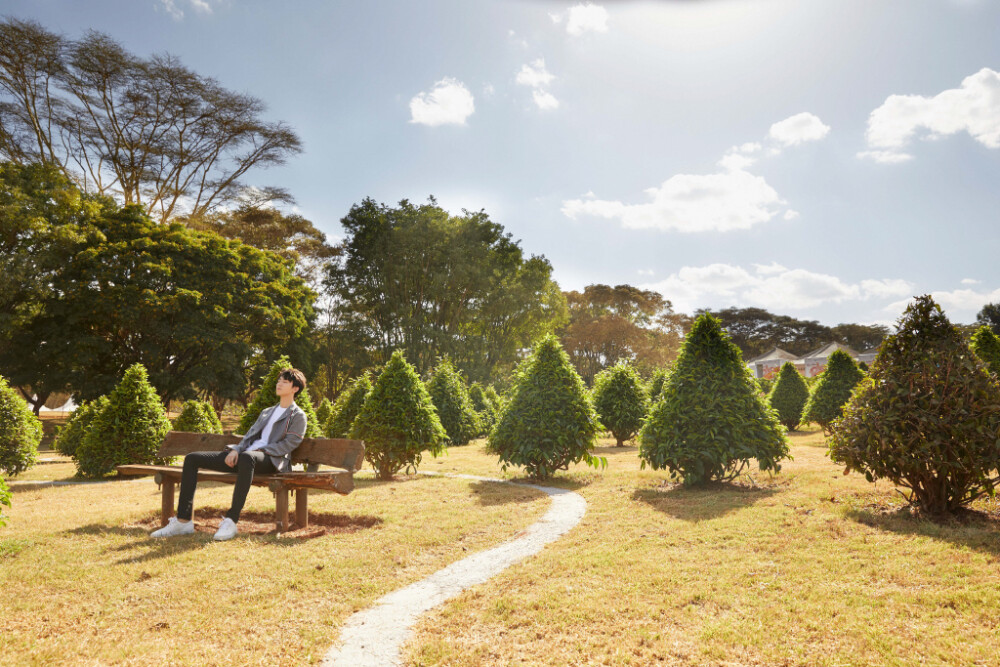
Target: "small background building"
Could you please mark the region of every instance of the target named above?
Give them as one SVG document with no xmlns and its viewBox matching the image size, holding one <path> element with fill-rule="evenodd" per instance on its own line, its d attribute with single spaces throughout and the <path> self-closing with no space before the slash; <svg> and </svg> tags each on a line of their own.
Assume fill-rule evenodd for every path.
<svg viewBox="0 0 1000 667">
<path fill-rule="evenodd" d="M 786 362 L 791 362 L 804 377 L 815 377 L 825 370 L 829 356 L 838 349 L 845 351 L 858 363 L 864 362 L 869 366 L 877 355 L 877 349 L 869 350 L 862 353 L 858 353 L 848 346 L 833 342 L 822 346 L 817 349 L 802 356 L 797 356 L 778 347 L 773 348 L 770 352 L 746 362 L 757 378 L 773 378 L 779 373 L 782 365 Z"/>
</svg>

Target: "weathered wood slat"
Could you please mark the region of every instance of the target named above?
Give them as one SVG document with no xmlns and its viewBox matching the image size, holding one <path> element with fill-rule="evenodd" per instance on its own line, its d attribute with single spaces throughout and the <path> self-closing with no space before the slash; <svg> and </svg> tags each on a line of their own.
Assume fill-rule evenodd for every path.
<svg viewBox="0 0 1000 667">
<path fill-rule="evenodd" d="M 305 438 L 292 453 L 292 463 L 315 464 L 327 465 L 354 471 L 359 470 L 363 464 L 365 451 L 363 441 L 359 440 L 326 438 L 322 439 Z M 160 448 L 159 455 L 163 457 L 183 456 L 191 452 L 204 451 L 220 451 L 230 445 L 238 444 L 242 437 L 234 434 L 228 435 L 195 433 L 170 431 Z"/>
<path fill-rule="evenodd" d="M 282 487 L 289 489 L 302 488 L 311 488 L 323 490 L 331 490 L 344 495 L 353 490 L 353 474 L 349 471 L 341 469 L 330 469 L 317 472 L 293 472 L 276 475 L 255 475 L 252 482 L 253 486 L 266 486 L 273 491 Z M 130 465 L 118 466 L 119 473 L 126 476 L 155 476 L 158 484 L 172 481 L 178 484 L 182 475 L 182 468 L 176 466 Z M 237 473 L 225 473 L 209 470 L 198 470 L 198 480 L 226 483 L 236 483 Z"/>
<path fill-rule="evenodd" d="M 241 437 L 236 435 L 228 435 L 197 433 L 170 431 L 160 447 L 159 454 L 162 457 L 183 456 L 189 453 L 201 451 L 220 451 L 229 445 L 237 444 L 241 441 Z"/>
</svg>

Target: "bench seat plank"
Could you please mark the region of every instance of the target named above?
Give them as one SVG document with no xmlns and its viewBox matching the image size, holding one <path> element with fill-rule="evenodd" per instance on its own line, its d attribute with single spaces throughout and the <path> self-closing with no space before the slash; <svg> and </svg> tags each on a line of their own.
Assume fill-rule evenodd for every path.
<svg viewBox="0 0 1000 667">
<path fill-rule="evenodd" d="M 331 469 L 314 472 L 300 472 L 296 471 L 274 475 L 255 475 L 252 482 L 253 486 L 265 486 L 276 492 L 280 488 L 292 490 L 299 488 L 310 488 L 334 491 L 346 496 L 353 488 L 353 474 L 349 471 L 341 469 Z M 118 471 L 124 476 L 158 476 L 157 483 L 163 478 L 168 478 L 176 482 L 180 481 L 183 469 L 177 466 L 137 465 L 118 465 Z M 237 479 L 237 473 L 226 473 L 209 470 L 198 470 L 198 480 L 234 484 Z"/>
</svg>

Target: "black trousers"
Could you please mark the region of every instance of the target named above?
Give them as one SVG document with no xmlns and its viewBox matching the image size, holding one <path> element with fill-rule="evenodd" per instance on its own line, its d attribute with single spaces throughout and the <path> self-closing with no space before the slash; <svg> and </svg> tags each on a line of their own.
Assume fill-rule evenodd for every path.
<svg viewBox="0 0 1000 667">
<path fill-rule="evenodd" d="M 197 481 L 198 470 L 203 468 L 228 473 L 233 473 L 235 469 L 225 464 L 225 460 L 231 450 L 195 452 L 185 455 L 177 512 L 177 518 L 190 521 L 193 511 L 193 502 Z M 231 506 L 225 517 L 238 522 L 255 473 L 270 474 L 277 472 L 268 455 L 259 450 L 239 454 L 236 467 L 237 479 L 234 487 Z"/>
</svg>

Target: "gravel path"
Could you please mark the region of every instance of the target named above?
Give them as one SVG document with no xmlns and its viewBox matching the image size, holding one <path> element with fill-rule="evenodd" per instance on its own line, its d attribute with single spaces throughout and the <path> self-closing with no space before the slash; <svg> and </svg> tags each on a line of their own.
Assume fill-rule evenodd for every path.
<svg viewBox="0 0 1000 667">
<path fill-rule="evenodd" d="M 557 539 L 579 523 L 586 511 L 586 502 L 580 495 L 564 489 L 524 484 L 524 486 L 542 491 L 551 496 L 552 504 L 548 512 L 514 539 L 495 547 L 460 560 L 418 582 L 383 596 L 369 608 L 356 613 L 346 620 L 339 642 L 326 654 L 324 666 L 377 667 L 401 665 L 400 649 L 409 637 L 413 626 L 421 614 L 439 605 L 470 587 L 484 582 L 509 567 L 538 552 L 547 544 Z M 504 480 L 467 475 L 447 474 L 442 476 L 488 482 L 512 483 Z"/>
</svg>

